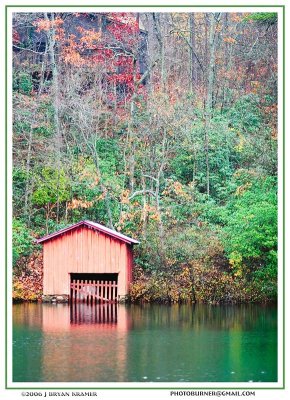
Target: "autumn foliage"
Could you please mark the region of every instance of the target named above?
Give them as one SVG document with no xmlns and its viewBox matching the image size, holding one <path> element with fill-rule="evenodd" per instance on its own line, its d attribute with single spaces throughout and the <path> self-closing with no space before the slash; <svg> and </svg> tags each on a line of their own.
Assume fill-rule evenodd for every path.
<svg viewBox="0 0 290 400">
<path fill-rule="evenodd" d="M 93 220 L 140 240 L 141 244 L 135 250 L 135 279 L 131 289 L 131 301 L 212 302 L 273 301 L 277 295 L 277 72 L 277 17 L 276 13 L 198 12 L 143 13 L 113 12 L 37 12 L 14 14 L 13 19 L 13 194 L 14 230 L 15 298 L 37 299 L 41 292 L 41 272 L 34 262 L 30 265 L 29 257 L 36 249 L 33 239 L 84 219 Z"/>
<path fill-rule="evenodd" d="M 23 300 L 30 301 L 34 301 L 41 300 L 43 284 L 43 260 L 41 252 L 35 252 L 27 259 L 20 259 L 17 264 L 15 268 L 15 272 L 13 278 L 13 282 L 12 293 L 13 301 L 19 301 Z M 25 264 L 25 268 L 23 270 L 23 263 Z"/>
</svg>

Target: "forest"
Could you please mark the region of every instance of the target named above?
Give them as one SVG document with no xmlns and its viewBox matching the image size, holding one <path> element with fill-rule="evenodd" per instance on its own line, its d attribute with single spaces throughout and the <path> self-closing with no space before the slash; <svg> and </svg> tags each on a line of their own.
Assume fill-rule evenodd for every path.
<svg viewBox="0 0 290 400">
<path fill-rule="evenodd" d="M 196 12 L 148 13 L 22 12 L 13 14 L 13 299 L 36 300 L 41 297 L 42 283 L 41 247 L 34 242 L 36 238 L 85 219 L 95 221 L 139 240 L 140 244 L 134 248 L 135 256 L 134 279 L 130 292 L 130 301 L 231 303 L 275 301 L 277 294 L 277 13 Z"/>
</svg>

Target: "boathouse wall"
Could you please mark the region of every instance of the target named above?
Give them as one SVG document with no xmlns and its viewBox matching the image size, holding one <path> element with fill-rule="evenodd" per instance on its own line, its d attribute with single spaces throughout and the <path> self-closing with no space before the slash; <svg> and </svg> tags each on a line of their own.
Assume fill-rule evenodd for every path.
<svg viewBox="0 0 290 400">
<path fill-rule="evenodd" d="M 91 228 L 85 225 L 82 225 L 63 233 L 43 242 L 43 263 L 44 267 L 43 290 L 43 295 L 70 295 L 71 274 L 118 274 L 118 296 L 121 297 L 127 295 L 129 290 L 129 286 L 132 280 L 132 271 L 133 261 L 132 244 L 113 237 L 106 233 Z"/>
</svg>

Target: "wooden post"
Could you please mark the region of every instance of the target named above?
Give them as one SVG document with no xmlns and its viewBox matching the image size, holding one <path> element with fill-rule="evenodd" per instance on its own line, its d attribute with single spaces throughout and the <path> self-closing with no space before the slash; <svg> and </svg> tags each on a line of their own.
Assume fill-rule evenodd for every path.
<svg viewBox="0 0 290 400">
<path fill-rule="evenodd" d="M 79 302 L 80 298 L 79 288 L 80 284 L 80 282 L 81 281 L 77 280 L 76 291 L 76 301 Z"/>
<path fill-rule="evenodd" d="M 109 287 L 108 294 L 108 301 L 111 302 L 112 300 L 112 283 L 110 280 L 108 286 Z"/>
</svg>

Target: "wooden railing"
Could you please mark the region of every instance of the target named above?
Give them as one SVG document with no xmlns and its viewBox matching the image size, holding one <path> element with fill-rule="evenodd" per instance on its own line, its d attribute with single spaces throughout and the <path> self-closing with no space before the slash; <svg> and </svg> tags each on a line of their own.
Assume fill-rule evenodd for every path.
<svg viewBox="0 0 290 400">
<path fill-rule="evenodd" d="M 71 290 L 71 299 L 76 302 L 91 302 L 100 303 L 117 302 L 117 289 L 118 287 L 117 282 L 113 281 L 83 280 L 77 280 L 73 279 L 70 286 Z"/>
</svg>

